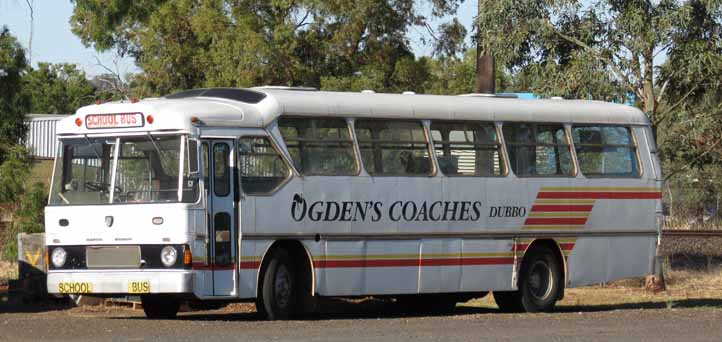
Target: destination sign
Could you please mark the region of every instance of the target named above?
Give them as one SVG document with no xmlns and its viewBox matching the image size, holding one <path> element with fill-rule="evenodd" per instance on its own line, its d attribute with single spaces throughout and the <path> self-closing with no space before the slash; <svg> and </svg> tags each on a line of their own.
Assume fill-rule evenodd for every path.
<svg viewBox="0 0 722 342">
<path fill-rule="evenodd" d="M 85 124 L 88 129 L 115 128 L 143 127 L 144 123 L 142 113 L 120 113 L 116 114 L 101 114 L 87 115 L 85 119 Z"/>
</svg>

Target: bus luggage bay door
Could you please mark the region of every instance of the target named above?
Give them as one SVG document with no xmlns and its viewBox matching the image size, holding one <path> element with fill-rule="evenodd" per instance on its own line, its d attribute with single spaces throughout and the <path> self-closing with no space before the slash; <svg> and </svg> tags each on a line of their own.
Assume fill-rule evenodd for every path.
<svg viewBox="0 0 722 342">
<path fill-rule="evenodd" d="M 237 281 L 236 262 L 237 251 L 235 249 L 236 234 L 235 219 L 234 196 L 233 167 L 234 163 L 233 140 L 213 140 L 209 142 L 211 151 L 209 160 L 210 168 L 208 199 L 208 219 L 210 243 L 210 261 L 212 272 L 213 296 L 230 296 L 235 294 L 235 282 Z"/>
</svg>

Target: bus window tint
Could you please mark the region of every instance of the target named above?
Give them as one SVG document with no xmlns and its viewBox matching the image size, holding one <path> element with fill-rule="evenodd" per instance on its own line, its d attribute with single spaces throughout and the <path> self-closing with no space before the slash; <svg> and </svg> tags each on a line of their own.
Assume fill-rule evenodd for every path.
<svg viewBox="0 0 722 342">
<path fill-rule="evenodd" d="M 229 153 L 229 146 L 224 143 L 217 143 L 213 145 L 214 171 L 214 193 L 216 196 L 223 197 L 228 195 L 230 191 Z"/>
<path fill-rule="evenodd" d="M 571 176 L 574 172 L 574 167 L 571 158 L 569 143 L 563 125 L 557 124 L 524 124 L 508 123 L 503 125 L 503 132 L 509 155 L 509 160 L 512 169 L 516 175 L 521 177 L 534 176 Z"/>
<path fill-rule="evenodd" d="M 305 175 L 353 175 L 357 173 L 357 165 L 354 153 L 353 144 L 347 123 L 344 119 L 336 118 L 305 118 L 283 117 L 279 120 L 279 127 L 291 157 L 298 171 Z"/>
<path fill-rule="evenodd" d="M 239 144 L 239 170 L 241 178 L 241 186 L 245 194 L 266 194 L 270 193 L 286 180 L 289 175 L 289 168 L 267 138 L 261 137 L 245 137 L 240 139 Z"/>
<path fill-rule="evenodd" d="M 637 157 L 636 148 L 631 137 L 629 128 L 620 126 L 573 126 L 572 133 L 581 171 L 584 175 L 591 176 L 637 177 L 640 175 Z"/>
<path fill-rule="evenodd" d="M 432 165 L 429 156 L 429 148 L 422 123 L 418 121 L 361 120 L 357 120 L 355 126 L 356 133 L 361 155 L 366 171 L 371 175 L 432 175 Z"/>
<path fill-rule="evenodd" d="M 447 176 L 500 176 L 505 174 L 505 167 L 500 157 L 501 153 L 501 146 L 498 139 L 494 123 L 459 122 L 453 122 L 431 121 L 431 133 L 440 170 Z"/>
</svg>

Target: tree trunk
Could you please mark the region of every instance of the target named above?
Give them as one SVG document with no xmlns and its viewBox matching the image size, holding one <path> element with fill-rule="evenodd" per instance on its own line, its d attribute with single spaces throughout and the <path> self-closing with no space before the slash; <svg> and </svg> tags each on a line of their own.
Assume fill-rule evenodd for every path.
<svg viewBox="0 0 722 342">
<path fill-rule="evenodd" d="M 495 61 L 493 56 L 488 53 L 483 53 L 477 48 L 476 82 L 475 92 L 486 94 L 495 94 Z"/>
<path fill-rule="evenodd" d="M 493 55 L 487 51 L 482 51 L 481 44 L 481 36 L 478 26 L 477 28 L 477 47 L 476 64 L 475 91 L 476 93 L 491 94 L 495 94 L 495 61 Z M 478 0 L 478 11 L 481 11 L 483 4 L 482 5 L 483 0 Z"/>
</svg>

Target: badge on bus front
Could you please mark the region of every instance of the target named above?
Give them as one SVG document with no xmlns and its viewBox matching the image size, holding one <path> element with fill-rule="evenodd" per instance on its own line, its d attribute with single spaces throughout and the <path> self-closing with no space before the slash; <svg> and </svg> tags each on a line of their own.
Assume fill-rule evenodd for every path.
<svg viewBox="0 0 722 342">
<path fill-rule="evenodd" d="M 92 287 L 91 283 L 87 282 L 62 282 L 58 284 L 58 292 L 61 293 L 75 294 L 86 293 L 92 293 Z"/>
<path fill-rule="evenodd" d="M 128 285 L 128 293 L 136 294 L 141 293 L 150 293 L 150 286 L 148 281 L 131 281 Z"/>
</svg>

